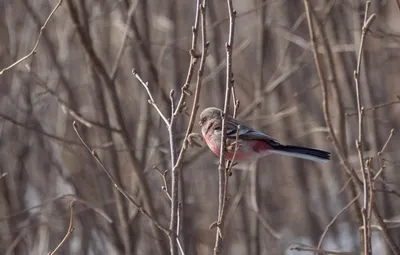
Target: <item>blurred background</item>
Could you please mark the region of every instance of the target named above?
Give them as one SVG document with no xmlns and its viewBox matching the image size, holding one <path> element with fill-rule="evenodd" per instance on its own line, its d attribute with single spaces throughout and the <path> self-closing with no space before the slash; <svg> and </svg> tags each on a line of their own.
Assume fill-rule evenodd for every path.
<svg viewBox="0 0 400 255">
<path fill-rule="evenodd" d="M 72 122 L 76 120 L 83 137 L 96 152 L 119 183 L 164 226 L 169 226 L 170 203 L 162 187 L 164 183 L 158 171 L 170 170 L 170 157 L 167 128 L 148 100 L 146 91 L 130 72 L 134 67 L 149 86 L 156 102 L 166 115 L 170 116 L 169 92 L 173 88 L 178 99 L 189 68 L 192 32 L 196 11 L 196 0 L 118 0 L 64 0 L 44 29 L 36 54 L 0 76 L 0 254 L 46 254 L 58 245 L 67 231 L 70 219 L 70 201 L 75 199 L 74 222 L 75 230 L 57 254 L 169 254 L 168 238 L 119 193 L 80 141 L 73 129 Z M 237 164 L 229 181 L 226 217 L 228 225 L 224 237 L 224 254 L 306 254 L 289 248 L 305 245 L 316 247 L 327 225 L 358 193 L 345 173 L 332 145 L 323 115 L 321 86 L 310 47 L 306 15 L 302 0 L 236 1 L 232 2 L 237 12 L 233 61 L 236 94 L 240 102 L 238 118 L 285 143 L 315 147 L 332 152 L 332 160 L 325 164 L 276 155 L 248 164 Z M 364 157 L 373 157 L 372 168 L 375 174 L 383 163 L 386 167 L 375 182 L 375 201 L 392 237 L 400 246 L 400 234 L 396 224 L 400 219 L 399 188 L 399 128 L 400 30 L 400 9 L 397 1 L 372 1 L 371 11 L 377 15 L 366 38 L 361 73 L 362 100 L 365 107 L 365 134 Z M 354 168 L 359 172 L 359 161 L 354 142 L 358 134 L 355 88 L 353 74 L 355 69 L 365 5 L 364 1 L 348 0 L 316 0 L 310 2 L 317 22 L 317 39 L 328 86 L 330 117 L 344 154 Z M 188 148 L 180 178 L 181 218 L 181 241 L 186 254 L 211 254 L 215 243 L 215 230 L 208 227 L 217 219 L 218 201 L 218 183 L 217 158 L 206 148 Z M 0 4 L 0 70 L 30 52 L 36 43 L 40 28 L 58 2 L 42 0 L 2 0 Z M 209 1 L 206 9 L 207 39 L 210 43 L 205 69 L 199 111 L 210 106 L 223 107 L 226 62 L 225 43 L 228 37 L 229 23 L 226 1 Z M 329 229 L 322 244 L 323 249 L 345 251 L 355 255 L 360 252 L 359 207 L 363 203 L 361 198 L 338 217 Z M 373 229 L 373 254 L 392 254 L 378 228 Z M 181 113 L 177 119 L 175 132 L 179 151 L 189 118 Z M 381 156 L 377 156 L 390 135 L 391 128 L 394 134 Z M 186 96 L 186 102 L 190 109 L 194 96 Z M 199 33 L 196 52 L 200 53 L 201 37 Z M 193 91 L 196 81 L 198 64 L 191 85 Z M 329 53 L 320 43 L 327 43 Z M 200 131 L 196 121 L 195 132 Z"/>
</svg>

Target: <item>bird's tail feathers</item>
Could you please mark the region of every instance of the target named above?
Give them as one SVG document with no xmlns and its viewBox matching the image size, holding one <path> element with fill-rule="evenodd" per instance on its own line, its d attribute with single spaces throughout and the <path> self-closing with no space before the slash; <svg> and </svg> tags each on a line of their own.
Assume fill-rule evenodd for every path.
<svg viewBox="0 0 400 255">
<path fill-rule="evenodd" d="M 305 159 L 320 162 L 327 162 L 330 158 L 330 153 L 325 151 L 311 148 L 297 146 L 285 145 L 274 145 L 271 151 L 271 152 L 279 154 Z"/>
</svg>

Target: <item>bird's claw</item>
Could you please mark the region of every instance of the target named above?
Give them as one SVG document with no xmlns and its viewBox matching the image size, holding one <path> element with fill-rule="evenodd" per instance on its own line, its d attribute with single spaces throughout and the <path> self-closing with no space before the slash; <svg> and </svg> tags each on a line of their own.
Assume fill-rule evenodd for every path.
<svg viewBox="0 0 400 255">
<path fill-rule="evenodd" d="M 201 134 L 196 133 L 192 133 L 188 135 L 187 140 L 188 143 L 190 147 L 203 147 L 203 145 L 201 143 L 203 142 L 203 138 Z"/>
<path fill-rule="evenodd" d="M 231 142 L 230 144 L 228 144 L 226 148 L 227 152 L 231 152 L 232 153 L 236 150 L 238 150 L 241 146 L 241 144 L 236 142 L 237 141 L 235 141 Z"/>
</svg>

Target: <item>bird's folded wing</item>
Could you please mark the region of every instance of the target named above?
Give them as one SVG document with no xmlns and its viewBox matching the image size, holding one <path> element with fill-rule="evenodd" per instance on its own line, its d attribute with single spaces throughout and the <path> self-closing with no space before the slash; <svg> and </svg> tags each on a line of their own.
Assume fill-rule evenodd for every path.
<svg viewBox="0 0 400 255">
<path fill-rule="evenodd" d="M 238 131 L 237 130 L 238 126 L 240 128 L 239 131 L 238 136 L 239 134 L 239 139 L 250 140 L 263 140 L 267 142 L 272 145 L 279 145 L 279 142 L 274 139 L 271 137 L 263 133 L 248 127 L 244 124 L 239 121 L 229 117 L 227 120 L 227 138 L 234 139 L 235 139 Z"/>
</svg>

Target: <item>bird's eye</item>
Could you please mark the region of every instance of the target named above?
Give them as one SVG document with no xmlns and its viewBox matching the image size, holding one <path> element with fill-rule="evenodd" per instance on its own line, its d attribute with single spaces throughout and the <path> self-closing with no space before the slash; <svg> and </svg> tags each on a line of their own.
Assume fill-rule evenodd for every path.
<svg viewBox="0 0 400 255">
<path fill-rule="evenodd" d="M 204 116 L 201 120 L 202 123 L 206 122 L 207 118 L 205 117 Z"/>
</svg>

